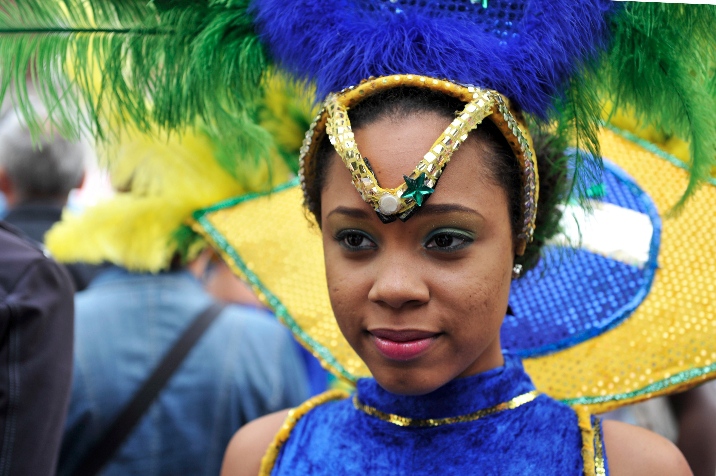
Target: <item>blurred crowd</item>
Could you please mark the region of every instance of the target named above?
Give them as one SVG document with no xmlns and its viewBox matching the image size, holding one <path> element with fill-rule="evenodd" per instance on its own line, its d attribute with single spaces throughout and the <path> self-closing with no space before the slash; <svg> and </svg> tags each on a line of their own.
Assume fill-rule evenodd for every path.
<svg viewBox="0 0 716 476">
<path fill-rule="evenodd" d="M 85 145 L 43 130 L 36 138 L 7 104 L 0 118 L 0 219 L 0 321 L 3 327 L 0 376 L 1 473 L 23 475 L 70 474 L 218 474 L 227 442 L 242 424 L 268 413 L 297 405 L 327 387 L 329 379 L 316 360 L 298 344 L 241 280 L 235 277 L 215 252 L 207 248 L 189 260 L 174 255 L 157 273 L 128 270 L 120 259 L 91 264 L 79 262 L 58 265 L 44 246 L 45 234 L 62 219 L 73 191 L 81 188 L 92 156 Z"/>
</svg>

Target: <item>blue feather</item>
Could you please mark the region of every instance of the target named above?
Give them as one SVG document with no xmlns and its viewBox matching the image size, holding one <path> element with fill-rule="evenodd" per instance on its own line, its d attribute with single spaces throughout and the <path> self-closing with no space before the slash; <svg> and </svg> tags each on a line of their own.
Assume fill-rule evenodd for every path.
<svg viewBox="0 0 716 476">
<path fill-rule="evenodd" d="M 300 79 L 315 81 L 319 98 L 370 77 L 395 74 L 421 74 L 494 89 L 508 96 L 526 111 L 538 117 L 546 118 L 569 77 L 578 71 L 583 61 L 592 57 L 605 46 L 608 30 L 605 13 L 612 7 L 608 0 L 491 0 L 487 9 L 469 0 L 436 2 L 408 0 L 336 0 L 319 2 L 307 0 L 254 0 L 251 7 L 262 40 L 278 63 Z"/>
</svg>

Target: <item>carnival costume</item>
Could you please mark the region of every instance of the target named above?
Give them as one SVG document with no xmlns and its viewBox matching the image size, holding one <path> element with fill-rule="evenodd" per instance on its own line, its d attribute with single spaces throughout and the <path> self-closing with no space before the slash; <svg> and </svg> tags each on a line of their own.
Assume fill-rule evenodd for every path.
<svg viewBox="0 0 716 476">
<path fill-rule="evenodd" d="M 316 150 L 326 135 L 351 173 L 354 186 L 383 222 L 410 219 L 431 196 L 452 153 L 483 120 L 492 121 L 510 145 L 521 170 L 522 217 L 515 262 L 530 274 L 515 283 L 502 338 L 521 357 L 538 390 L 571 405 L 603 410 L 694 385 L 716 374 L 714 321 L 707 311 L 715 290 L 705 282 L 715 271 L 712 264 L 698 261 L 715 238 L 712 214 L 703 212 L 715 196 L 708 178 L 716 155 L 715 7 L 582 1 L 447 0 L 443 2 L 399 0 L 172 2 L 34 1 L 32 8 L 42 10 L 31 32 L 65 29 L 70 33 L 54 45 L 30 34 L 2 41 L 15 55 L 3 55 L 3 72 L 30 65 L 35 76 L 72 68 L 72 77 L 56 75 L 44 91 L 51 100 L 82 103 L 90 127 L 96 135 L 107 135 L 107 127 L 96 119 L 103 108 L 121 107 L 126 119 L 144 130 L 149 119 L 163 128 L 177 129 L 201 117 L 211 131 L 237 131 L 232 149 L 254 160 L 272 146 L 271 136 L 255 124 L 262 93 L 262 72 L 280 70 L 315 87 L 317 98 L 328 97 L 306 135 L 300 157 L 299 182 L 283 186 L 270 195 L 242 196 L 194 214 L 194 230 L 213 242 L 297 336 L 333 372 L 351 382 L 368 375 L 367 369 L 341 336 L 328 303 L 318 237 L 301 218 L 300 202 L 313 178 Z M 437 396 L 411 397 L 387 395 L 370 380 L 359 380 L 356 398 L 317 406 L 336 397 L 331 393 L 294 410 L 264 459 L 264 473 L 280 474 L 297 465 L 304 473 L 346 471 L 413 472 L 408 460 L 427 470 L 439 455 L 442 469 L 489 471 L 490 462 L 471 460 L 507 441 L 514 452 L 523 446 L 537 453 L 508 459 L 515 466 L 498 470 L 499 475 L 534 467 L 550 456 L 550 439 L 571 440 L 560 469 L 547 468 L 548 474 L 605 474 L 607 467 L 598 429 L 582 413 L 535 394 L 520 365 L 507 355 L 505 367 L 453 382 L 438 390 L 451 393 L 445 406 L 429 401 Z M 460 99 L 466 105 L 396 189 L 382 188 L 354 140 L 348 110 L 377 91 L 397 87 L 424 88 Z M 645 252 L 579 250 L 575 265 L 540 287 L 552 268 L 537 264 L 535 249 L 559 230 L 556 222 L 539 223 L 537 209 L 550 207 L 540 195 L 539 179 L 566 170 L 574 205 L 588 203 L 597 213 L 614 205 L 629 210 L 623 223 L 638 215 L 650 225 Z M 607 96 L 616 110 L 631 106 L 642 123 L 653 124 L 689 142 L 691 155 L 686 172 L 608 131 L 600 137 L 602 100 Z M 575 150 L 539 171 L 529 130 L 545 129 Z M 99 62 L 103 75 L 101 101 L 84 93 L 90 81 L 85 64 Z M 589 279 L 573 289 L 596 299 L 584 308 L 569 306 L 568 286 L 586 275 Z M 15 31 L 32 10 L 9 3 L 4 22 Z M 626 172 L 610 165 L 601 176 L 600 152 L 616 155 Z M 55 116 L 58 127 L 72 127 L 72 116 Z M 674 304 L 673 293 L 684 291 L 689 302 Z M 676 178 L 660 189 L 659 172 Z M 693 276 L 681 276 L 680 265 L 698 270 Z M 558 416 L 546 430 L 542 424 L 551 412 Z M 466 446 L 463 433 L 476 432 L 469 440 L 485 439 Z M 631 292 L 614 292 L 625 279 Z M 681 214 L 672 221 L 660 219 L 670 211 Z M 354 467 L 349 454 L 367 458 Z M 665 345 L 652 353 L 643 350 L 661 342 Z M 425 446 L 426 434 L 434 438 L 436 446 Z M 639 186 L 656 195 L 652 202 Z M 703 229 L 692 233 L 695 219 Z M 341 427 L 346 435 L 328 434 Z M 519 420 L 520 430 L 508 431 Z"/>
<path fill-rule="evenodd" d="M 524 474 L 608 474 L 600 424 L 584 409 L 578 411 L 538 393 L 516 357 L 505 353 L 505 365 L 474 376 L 453 380 L 430 394 L 419 396 L 400 396 L 383 390 L 374 379 L 360 379 L 352 399 L 329 394 L 318 401 L 310 401 L 294 411 L 276 439 L 282 445 L 271 447 L 264 459 L 261 474 L 398 474 L 427 475 L 447 472 L 451 474 L 515 475 Z"/>
</svg>

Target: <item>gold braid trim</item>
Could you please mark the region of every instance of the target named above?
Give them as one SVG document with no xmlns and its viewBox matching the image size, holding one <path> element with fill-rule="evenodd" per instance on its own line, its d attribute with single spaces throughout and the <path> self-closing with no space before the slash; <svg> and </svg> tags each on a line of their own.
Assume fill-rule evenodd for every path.
<svg viewBox="0 0 716 476">
<path fill-rule="evenodd" d="M 596 423 L 594 433 L 595 433 L 594 437 L 595 455 L 594 463 L 596 476 L 606 476 L 606 468 L 605 461 L 603 440 L 602 433 L 602 424 L 600 419 L 596 419 Z"/>
<path fill-rule="evenodd" d="M 345 399 L 350 395 L 342 390 L 330 390 L 309 399 L 297 407 L 290 410 L 281 428 L 277 433 L 268 448 L 262 459 L 259 472 L 259 476 L 269 476 L 272 471 L 282 446 L 286 442 L 295 426 L 300 419 L 314 408 L 329 401 Z"/>
<path fill-rule="evenodd" d="M 541 393 L 537 389 L 529 392 L 522 394 L 506 402 L 468 414 L 459 416 L 436 419 L 415 419 L 387 413 L 381 411 L 371 406 L 366 405 L 359 401 L 357 394 L 354 394 L 353 403 L 356 409 L 376 418 L 401 427 L 435 427 L 449 424 L 469 422 L 507 410 L 512 410 L 532 401 Z"/>
</svg>

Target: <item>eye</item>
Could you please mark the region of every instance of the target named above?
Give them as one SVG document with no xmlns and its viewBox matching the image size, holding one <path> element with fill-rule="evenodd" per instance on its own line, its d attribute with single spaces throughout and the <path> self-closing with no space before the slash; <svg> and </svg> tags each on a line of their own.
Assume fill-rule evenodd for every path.
<svg viewBox="0 0 716 476">
<path fill-rule="evenodd" d="M 368 234 L 359 230 L 343 230 L 338 233 L 335 238 L 341 246 L 350 251 L 356 251 L 373 250 L 377 248 L 375 243 Z"/>
<path fill-rule="evenodd" d="M 430 250 L 445 252 L 452 252 L 462 249 L 471 244 L 474 240 L 474 236 L 470 233 L 460 230 L 446 230 L 437 230 L 428 237 L 424 247 Z"/>
</svg>

